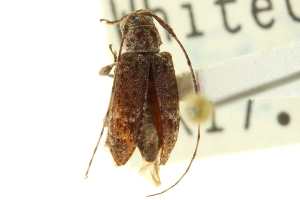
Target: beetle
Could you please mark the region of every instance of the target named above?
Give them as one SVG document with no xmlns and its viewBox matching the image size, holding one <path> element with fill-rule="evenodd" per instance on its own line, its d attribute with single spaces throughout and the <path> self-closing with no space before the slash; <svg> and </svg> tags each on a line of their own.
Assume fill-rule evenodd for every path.
<svg viewBox="0 0 300 200">
<path fill-rule="evenodd" d="M 117 166 L 125 165 L 130 158 L 137 146 L 146 164 L 141 169 L 141 171 L 152 164 L 154 170 L 152 176 L 157 185 L 160 185 L 159 172 L 159 166 L 166 164 L 177 140 L 180 119 L 179 114 L 179 100 L 177 83 L 171 54 L 167 52 L 160 52 L 161 38 L 152 18 L 155 18 L 159 23 L 178 43 L 182 49 L 187 60 L 191 73 L 196 94 L 198 90 L 192 66 L 189 58 L 183 46 L 175 34 L 172 28 L 164 21 L 156 15 L 145 9 L 140 9 L 126 15 L 115 21 L 110 21 L 102 18 L 100 22 L 104 21 L 108 24 L 116 24 L 120 23 L 122 34 L 122 38 L 118 56 L 110 47 L 115 59 L 115 63 L 104 67 L 99 71 L 100 75 L 108 75 L 113 67 L 116 66 L 111 96 L 108 110 L 104 119 L 104 123 L 85 176 L 87 178 L 90 167 L 103 133 L 104 127 L 108 127 L 107 137 L 105 143 L 109 150 Z M 153 196 L 164 193 L 176 185 L 185 175 L 188 171 L 195 157 L 200 139 L 200 127 L 198 124 L 198 136 L 194 154 L 185 172 L 175 184 L 162 192 L 148 196 Z M 122 53 L 123 46 L 126 52 Z"/>
</svg>

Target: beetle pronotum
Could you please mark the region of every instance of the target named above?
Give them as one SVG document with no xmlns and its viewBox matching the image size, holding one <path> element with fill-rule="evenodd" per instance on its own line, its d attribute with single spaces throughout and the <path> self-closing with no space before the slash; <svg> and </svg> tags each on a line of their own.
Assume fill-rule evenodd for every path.
<svg viewBox="0 0 300 200">
<path fill-rule="evenodd" d="M 159 165 L 165 165 L 176 142 L 178 134 L 179 124 L 179 99 L 175 73 L 171 54 L 167 52 L 160 52 L 161 39 L 152 18 L 153 16 L 166 31 L 177 41 L 184 53 L 191 71 L 195 92 L 198 93 L 198 89 L 192 66 L 189 58 L 183 46 L 176 36 L 172 28 L 164 21 L 156 15 L 149 11 L 144 9 L 140 9 L 124 16 L 118 20 L 112 21 L 100 19 L 108 24 L 116 24 L 121 23 L 122 37 L 119 53 L 117 58 L 115 52 L 113 52 L 116 62 L 101 69 L 100 75 L 108 75 L 113 66 L 116 65 L 114 80 L 110 102 L 108 110 L 104 119 L 104 124 L 86 173 L 87 179 L 91 164 L 99 143 L 103 134 L 104 127 L 108 127 L 106 143 L 115 162 L 119 166 L 124 165 L 130 158 L 136 147 L 138 147 L 143 158 L 148 163 L 153 164 L 155 170 L 153 179 L 160 183 L 159 176 Z M 193 156 L 185 172 L 175 184 L 162 192 L 148 196 L 153 196 L 164 193 L 175 186 L 185 175 L 188 171 L 195 157 L 200 139 L 200 127 L 198 124 L 198 138 Z M 121 54 L 123 46 L 127 52 Z"/>
</svg>

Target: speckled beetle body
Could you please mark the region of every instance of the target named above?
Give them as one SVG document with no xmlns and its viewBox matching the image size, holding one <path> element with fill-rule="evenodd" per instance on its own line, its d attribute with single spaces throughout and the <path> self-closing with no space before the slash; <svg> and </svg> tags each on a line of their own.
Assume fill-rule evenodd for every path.
<svg viewBox="0 0 300 200">
<path fill-rule="evenodd" d="M 177 83 L 171 54 L 167 52 L 160 52 L 161 39 L 157 29 L 153 21 L 153 17 L 174 37 L 184 51 L 186 57 L 192 73 L 196 94 L 198 90 L 190 61 L 183 47 L 170 26 L 156 15 L 145 9 L 141 9 L 124 16 L 120 19 L 115 21 L 101 20 L 109 24 L 113 24 L 120 23 L 121 29 L 123 34 L 118 58 L 114 52 L 116 63 L 112 65 L 108 65 L 105 69 L 101 69 L 100 74 L 107 75 L 113 66 L 116 65 L 114 80 L 109 107 L 104 122 L 104 127 L 108 128 L 106 144 L 117 166 L 125 165 L 132 155 L 137 146 L 143 158 L 148 165 L 153 165 L 153 172 L 152 177 L 156 185 L 160 185 L 159 170 L 159 165 L 165 165 L 175 145 L 178 136 L 179 124 L 179 101 Z M 121 54 L 123 47 L 126 52 Z M 195 156 L 194 155 L 188 168 L 189 168 Z M 103 134 L 103 128 L 98 142 Z M 200 138 L 198 136 L 197 147 Z M 97 145 L 94 152 L 96 152 L 98 144 Z"/>
</svg>

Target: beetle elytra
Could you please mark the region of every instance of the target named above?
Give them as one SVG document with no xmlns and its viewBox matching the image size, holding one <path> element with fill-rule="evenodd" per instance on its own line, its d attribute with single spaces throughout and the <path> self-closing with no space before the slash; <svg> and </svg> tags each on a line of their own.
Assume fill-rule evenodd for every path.
<svg viewBox="0 0 300 200">
<path fill-rule="evenodd" d="M 108 75 L 113 66 L 116 66 L 111 97 L 108 110 L 104 119 L 104 124 L 86 173 L 86 179 L 99 142 L 103 134 L 104 127 L 108 128 L 107 138 L 105 143 L 109 150 L 117 166 L 125 165 L 130 158 L 137 146 L 146 164 L 141 168 L 141 172 L 150 165 L 154 168 L 152 177 L 158 186 L 160 184 L 159 173 L 159 166 L 166 164 L 173 149 L 177 139 L 179 127 L 179 101 L 177 85 L 175 73 L 171 54 L 167 52 L 160 52 L 161 39 L 153 20 L 154 17 L 164 29 L 178 42 L 184 53 L 191 71 L 195 92 L 198 93 L 198 89 L 190 60 L 184 48 L 171 27 L 164 21 L 156 15 L 149 11 L 144 9 L 140 9 L 124 16 L 118 20 L 112 21 L 100 19 L 108 24 L 116 24 L 120 23 L 122 33 L 122 38 L 118 56 L 116 56 L 116 52 L 112 52 L 115 58 L 115 63 L 111 65 L 106 66 L 99 71 L 100 75 Z M 195 157 L 200 139 L 200 129 L 198 124 L 198 136 L 194 154 L 185 172 L 175 184 L 162 192 L 150 196 L 154 196 L 166 192 L 177 184 L 185 175 L 188 171 Z M 126 52 L 122 54 L 123 46 Z"/>
</svg>

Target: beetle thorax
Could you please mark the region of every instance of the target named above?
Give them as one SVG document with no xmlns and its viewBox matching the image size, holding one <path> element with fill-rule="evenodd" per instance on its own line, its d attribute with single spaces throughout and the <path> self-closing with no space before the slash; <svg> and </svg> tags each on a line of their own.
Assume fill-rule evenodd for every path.
<svg viewBox="0 0 300 200">
<path fill-rule="evenodd" d="M 161 48 L 159 48 L 162 43 L 159 33 L 152 20 L 152 16 L 144 15 L 139 15 L 134 17 L 133 17 L 128 31 L 126 35 L 123 35 L 124 39 L 124 47 L 125 51 L 132 52 L 159 52 Z M 121 29 L 123 28 L 121 23 Z"/>
</svg>

